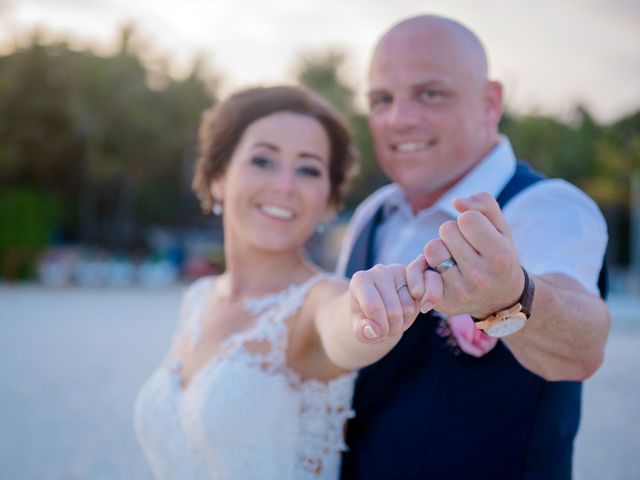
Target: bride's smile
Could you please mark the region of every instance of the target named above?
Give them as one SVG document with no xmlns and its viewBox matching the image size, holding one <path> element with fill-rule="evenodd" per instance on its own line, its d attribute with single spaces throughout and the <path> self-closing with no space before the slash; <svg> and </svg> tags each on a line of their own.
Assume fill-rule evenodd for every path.
<svg viewBox="0 0 640 480">
<path fill-rule="evenodd" d="M 323 126 L 315 119 L 305 115 L 288 112 L 277 112 L 254 121 L 248 126 L 233 153 L 226 172 L 211 183 L 211 192 L 214 197 L 224 198 L 224 227 L 228 246 L 241 249 L 246 253 L 245 248 L 280 252 L 291 251 L 294 255 L 311 235 L 315 227 L 328 213 L 330 187 L 329 176 L 330 143 Z"/>
</svg>

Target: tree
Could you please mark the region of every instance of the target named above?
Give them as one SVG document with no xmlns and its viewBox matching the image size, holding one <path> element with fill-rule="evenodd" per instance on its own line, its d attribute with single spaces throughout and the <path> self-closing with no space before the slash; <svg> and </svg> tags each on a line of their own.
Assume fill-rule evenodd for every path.
<svg viewBox="0 0 640 480">
<path fill-rule="evenodd" d="M 297 81 L 301 85 L 305 86 L 323 96 L 337 109 L 347 117 L 355 113 L 355 91 L 343 78 L 343 72 L 348 56 L 342 51 L 335 48 L 324 51 L 302 53 L 295 63 L 294 69 Z"/>
<path fill-rule="evenodd" d="M 144 227 L 152 222 L 179 223 L 185 220 L 185 165 L 192 163 L 195 153 L 195 137 L 201 113 L 215 98 L 216 79 L 209 81 L 203 79 L 198 65 L 186 79 L 175 80 L 163 72 L 151 72 L 136 49 L 133 29 L 127 26 L 122 33 L 121 49 L 115 54 L 104 58 L 89 51 L 75 51 L 63 42 L 44 46 L 36 31 L 28 46 L 0 57 L 0 174 L 0 181 L 7 186 L 25 186 L 60 197 L 67 212 L 64 228 L 68 237 L 74 240 L 117 248 L 126 248 L 135 243 Z M 157 78 L 164 75 L 164 81 L 153 85 L 149 80 L 152 73 Z M 191 200 L 193 214 L 197 214 L 197 201 Z"/>
</svg>

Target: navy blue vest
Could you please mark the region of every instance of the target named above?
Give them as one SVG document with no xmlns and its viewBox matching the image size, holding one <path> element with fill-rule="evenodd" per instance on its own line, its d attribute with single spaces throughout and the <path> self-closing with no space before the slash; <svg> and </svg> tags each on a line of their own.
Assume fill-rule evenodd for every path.
<svg viewBox="0 0 640 480">
<path fill-rule="evenodd" d="M 581 398 L 581 382 L 549 382 L 523 368 L 501 341 L 485 356 L 477 358 L 464 354 L 455 355 L 436 331 L 437 321 L 428 314 L 418 318 L 396 347 L 380 361 L 361 370 L 357 380 L 353 404 L 357 415 L 348 425 L 347 440 L 350 450 L 343 456 L 342 479 L 386 479 L 543 479 L 571 479 L 573 442 L 579 425 Z M 372 238 L 381 214 L 380 210 L 357 240 L 347 267 L 347 276 L 373 265 Z M 497 198 L 502 207 L 517 193 L 544 177 L 519 161 L 515 174 Z M 603 296 L 606 291 L 606 273 L 603 268 L 599 285 Z"/>
</svg>

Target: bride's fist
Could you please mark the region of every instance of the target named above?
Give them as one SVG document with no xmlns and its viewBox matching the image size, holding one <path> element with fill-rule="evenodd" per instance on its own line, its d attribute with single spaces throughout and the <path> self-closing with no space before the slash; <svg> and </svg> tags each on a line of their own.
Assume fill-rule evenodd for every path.
<svg viewBox="0 0 640 480">
<path fill-rule="evenodd" d="M 352 326 L 356 337 L 359 341 L 367 343 L 375 343 L 401 334 L 412 324 L 420 310 L 420 303 L 422 296 L 415 298 L 411 294 L 412 290 L 418 292 L 421 288 L 408 284 L 407 271 L 406 267 L 400 264 L 384 265 L 379 264 L 366 271 L 360 271 L 354 274 L 349 285 Z"/>
</svg>

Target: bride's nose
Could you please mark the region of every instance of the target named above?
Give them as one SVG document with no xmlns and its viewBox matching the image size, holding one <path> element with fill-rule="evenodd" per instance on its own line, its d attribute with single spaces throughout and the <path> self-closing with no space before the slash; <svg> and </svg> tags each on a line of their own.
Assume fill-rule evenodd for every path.
<svg viewBox="0 0 640 480">
<path fill-rule="evenodd" d="M 279 171 L 274 180 L 273 188 L 277 191 L 282 193 L 289 194 L 293 192 L 295 188 L 296 181 L 295 174 L 295 170 L 288 168 L 284 168 Z"/>
</svg>

